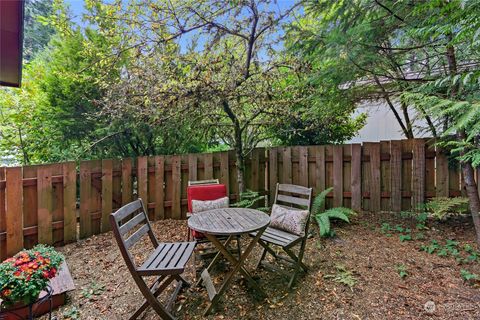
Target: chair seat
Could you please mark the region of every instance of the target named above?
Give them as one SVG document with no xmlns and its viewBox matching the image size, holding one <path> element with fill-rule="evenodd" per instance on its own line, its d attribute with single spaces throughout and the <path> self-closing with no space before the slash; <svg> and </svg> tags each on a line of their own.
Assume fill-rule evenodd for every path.
<svg viewBox="0 0 480 320">
<path fill-rule="evenodd" d="M 295 244 L 303 239 L 303 237 L 293 234 L 287 232 L 282 230 L 276 229 L 271 227 L 267 227 L 267 228 L 264 232 L 260 238 L 262 241 L 274 244 L 283 247 L 289 247 Z M 254 232 L 249 235 L 254 236 L 258 233 Z"/>
<path fill-rule="evenodd" d="M 196 242 L 178 242 L 176 243 L 161 243 L 149 257 L 137 270 L 138 273 L 143 276 L 150 275 L 175 274 L 183 273 L 185 266 L 189 259 L 195 247 Z"/>
</svg>

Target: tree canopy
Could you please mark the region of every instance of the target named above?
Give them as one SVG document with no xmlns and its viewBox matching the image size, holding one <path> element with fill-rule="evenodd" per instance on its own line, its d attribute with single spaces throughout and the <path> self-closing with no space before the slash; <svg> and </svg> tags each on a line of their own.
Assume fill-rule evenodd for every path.
<svg viewBox="0 0 480 320">
<path fill-rule="evenodd" d="M 298 55 L 286 50 L 285 44 L 297 41 L 286 31 L 302 12 L 303 2 L 283 4 L 264 0 L 229 2 L 214 0 L 192 1 L 149 1 L 147 6 L 143 1 L 86 1 L 82 26 L 76 25 L 67 6 L 60 1 L 32 1 L 28 3 L 38 11 L 29 23 L 34 31 L 26 33 L 27 43 L 35 43 L 26 65 L 26 84 L 22 90 L 1 90 L 0 95 L 2 102 L 2 150 L 24 163 L 107 157 L 119 157 L 203 151 L 217 149 L 234 148 L 237 154 L 238 180 L 242 191 L 244 158 L 256 145 L 340 143 L 353 136 L 364 123 L 363 116 L 353 120 L 354 105 L 338 101 L 330 102 L 311 78 L 313 68 Z"/>
</svg>

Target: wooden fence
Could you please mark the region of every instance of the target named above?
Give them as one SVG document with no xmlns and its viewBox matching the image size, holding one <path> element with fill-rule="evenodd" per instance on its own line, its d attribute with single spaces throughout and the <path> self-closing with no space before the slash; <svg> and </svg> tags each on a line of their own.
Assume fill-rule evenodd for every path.
<svg viewBox="0 0 480 320">
<path fill-rule="evenodd" d="M 186 216 L 186 189 L 188 181 L 215 178 L 226 184 L 231 200 L 235 201 L 238 196 L 234 151 L 212 153 L 166 156 L 141 157 L 136 159 L 83 161 L 78 164 L 74 162 L 33 166 L 0 168 L 0 259 L 4 258 L 25 247 L 30 247 L 37 243 L 64 244 L 109 230 L 108 216 L 114 210 L 140 196 L 148 205 L 149 215 L 152 220 L 171 218 L 183 220 Z M 458 166 L 449 164 L 447 157 L 438 151 L 425 139 L 407 140 L 345 145 L 286 147 L 253 150 L 246 162 L 246 185 L 250 189 L 273 195 L 277 182 L 290 183 L 314 187 L 315 193 L 328 187 L 334 188 L 327 201 L 327 206 L 346 206 L 357 210 L 384 211 L 396 211 L 407 210 L 431 197 L 438 196 L 462 196 L 461 174 Z"/>
</svg>

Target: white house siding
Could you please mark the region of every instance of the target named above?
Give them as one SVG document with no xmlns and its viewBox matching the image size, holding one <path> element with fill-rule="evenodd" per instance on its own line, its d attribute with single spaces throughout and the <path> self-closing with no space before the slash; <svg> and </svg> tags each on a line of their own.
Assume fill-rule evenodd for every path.
<svg viewBox="0 0 480 320">
<path fill-rule="evenodd" d="M 361 129 L 355 137 L 345 143 L 377 142 L 384 140 L 393 140 L 406 139 L 393 113 L 387 105 L 382 102 L 368 101 L 360 104 L 355 112 L 355 116 L 365 112 L 367 115 L 366 125 Z M 419 137 L 428 136 L 428 132 L 423 132 L 422 128 L 426 128 L 426 122 L 422 119 L 416 119 L 414 112 L 410 112 L 410 116 L 414 122 L 414 129 L 415 137 Z"/>
</svg>

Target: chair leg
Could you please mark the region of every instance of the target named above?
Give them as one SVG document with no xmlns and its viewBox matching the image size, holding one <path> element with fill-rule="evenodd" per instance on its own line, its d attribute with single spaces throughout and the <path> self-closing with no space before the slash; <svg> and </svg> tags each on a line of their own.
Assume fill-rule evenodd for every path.
<svg viewBox="0 0 480 320">
<path fill-rule="evenodd" d="M 151 306 L 160 317 L 161 319 L 166 320 L 175 320 L 172 314 L 165 309 L 157 298 L 160 294 L 175 278 L 171 276 L 166 278 L 160 286 L 153 292 L 150 289 L 146 284 L 144 280 L 140 276 L 136 275 L 134 279 L 138 286 L 144 297 L 147 301 L 128 319 L 132 320 L 135 319 L 149 307 L 147 306 Z"/>
<path fill-rule="evenodd" d="M 256 267 L 254 268 L 258 269 L 261 265 L 262 262 L 266 255 L 267 251 L 267 249 L 265 248 L 263 248 L 262 253 L 257 263 L 256 262 Z"/>
<path fill-rule="evenodd" d="M 240 242 L 241 236 L 237 236 L 236 242 L 237 244 L 238 257 L 240 260 L 241 254 L 241 244 Z"/>
<path fill-rule="evenodd" d="M 294 284 L 295 284 L 296 279 L 299 272 L 299 268 L 300 268 L 298 263 L 296 263 L 294 269 L 292 277 L 290 279 L 288 286 L 289 289 L 292 289 Z"/>
<path fill-rule="evenodd" d="M 186 280 L 180 275 L 175 275 L 174 277 L 177 281 L 182 282 L 182 287 L 185 288 L 189 288 L 191 287 L 191 283 L 190 283 Z"/>
<path fill-rule="evenodd" d="M 165 309 L 169 312 L 171 312 L 172 308 L 173 308 L 175 301 L 178 295 L 183 289 L 184 288 L 190 287 L 190 283 L 185 280 L 184 278 L 179 275 L 176 275 L 172 277 L 177 281 L 177 284 L 174 291 L 171 295 L 166 305 L 165 304 Z"/>
<path fill-rule="evenodd" d="M 303 252 L 299 253 L 298 258 L 292 251 L 288 250 L 290 249 L 284 248 L 284 250 L 292 260 L 299 264 L 300 268 L 305 272 L 306 272 L 308 271 L 308 267 L 303 263 Z"/>
<path fill-rule="evenodd" d="M 291 278 L 288 286 L 290 290 L 292 288 L 294 284 L 298 274 L 301 270 L 301 269 L 306 272 L 307 272 L 307 268 L 305 264 L 302 262 L 306 243 L 305 239 L 301 244 L 299 252 L 297 257 L 289 248 L 284 248 L 284 251 L 295 261 L 294 272 Z"/>
</svg>

